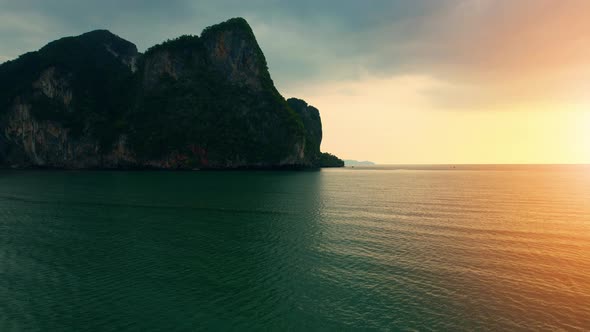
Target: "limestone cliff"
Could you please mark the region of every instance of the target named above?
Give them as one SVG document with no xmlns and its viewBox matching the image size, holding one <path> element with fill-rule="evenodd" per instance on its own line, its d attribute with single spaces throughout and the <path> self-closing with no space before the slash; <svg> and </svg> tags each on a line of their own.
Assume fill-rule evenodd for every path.
<svg viewBox="0 0 590 332">
<path fill-rule="evenodd" d="M 320 148 L 322 140 L 322 124 L 319 111 L 318 109 L 308 104 L 303 100 L 295 98 L 291 98 L 287 100 L 289 105 L 299 116 L 304 126 L 305 138 L 305 157 L 307 162 L 314 165 L 318 164 L 321 155 Z"/>
<path fill-rule="evenodd" d="M 103 168 L 158 168 L 171 169 L 316 166 L 322 134 L 319 112 L 301 101 L 287 103 L 274 86 L 263 54 L 247 21 L 237 18 L 206 29 L 200 36 L 184 36 L 152 47 L 143 54 L 138 53 L 135 45 L 105 30 L 98 30 L 75 37 L 67 37 L 51 43 L 36 52 L 27 53 L 15 60 L 0 65 L 0 167 Z"/>
</svg>

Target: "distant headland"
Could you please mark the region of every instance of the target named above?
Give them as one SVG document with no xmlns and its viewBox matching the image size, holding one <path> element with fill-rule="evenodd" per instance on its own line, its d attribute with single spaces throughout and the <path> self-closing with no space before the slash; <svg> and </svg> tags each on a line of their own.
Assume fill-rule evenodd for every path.
<svg viewBox="0 0 590 332">
<path fill-rule="evenodd" d="M 321 152 L 322 126 L 319 111 L 300 99 L 285 99 L 276 89 L 269 73 L 266 60 L 248 23 L 243 18 L 235 18 L 207 28 L 198 36 L 186 35 L 155 46 L 140 54 L 135 45 L 106 30 L 98 30 L 53 41 L 42 48 L 0 65 L 0 167 L 20 168 L 105 169 L 196 169 L 342 167 L 345 163 L 335 156 Z"/>
<path fill-rule="evenodd" d="M 376 165 L 374 162 L 368 161 L 347 160 L 346 160 L 342 161 L 344 162 L 345 166 L 372 166 Z"/>
</svg>

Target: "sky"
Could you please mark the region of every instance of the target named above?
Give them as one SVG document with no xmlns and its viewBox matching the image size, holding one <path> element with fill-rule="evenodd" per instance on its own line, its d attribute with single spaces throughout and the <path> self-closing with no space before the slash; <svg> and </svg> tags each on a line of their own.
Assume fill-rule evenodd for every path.
<svg viewBox="0 0 590 332">
<path fill-rule="evenodd" d="M 96 29 L 106 29 L 136 44 L 141 51 L 166 39 L 185 34 L 198 34 L 207 26 L 238 16 L 248 19 L 267 58 L 273 80 L 283 96 L 301 98 L 320 109 L 324 132 L 322 150 L 333 153 L 344 159 L 370 160 L 382 164 L 545 163 L 590 163 L 590 0 L 388 0 L 357 1 L 285 0 L 169 0 L 165 1 L 147 0 L 0 0 L 0 62 L 14 58 L 25 52 L 38 49 L 51 40 Z"/>
</svg>

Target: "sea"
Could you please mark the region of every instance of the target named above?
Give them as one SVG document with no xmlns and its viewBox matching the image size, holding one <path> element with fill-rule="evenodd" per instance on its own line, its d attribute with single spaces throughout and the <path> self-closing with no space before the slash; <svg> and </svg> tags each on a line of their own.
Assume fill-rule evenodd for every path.
<svg viewBox="0 0 590 332">
<path fill-rule="evenodd" d="M 359 331 L 590 331 L 590 165 L 391 165 L 303 171 L 158 172 L 90 171 L 0 171 L 0 331 Z"/>
</svg>

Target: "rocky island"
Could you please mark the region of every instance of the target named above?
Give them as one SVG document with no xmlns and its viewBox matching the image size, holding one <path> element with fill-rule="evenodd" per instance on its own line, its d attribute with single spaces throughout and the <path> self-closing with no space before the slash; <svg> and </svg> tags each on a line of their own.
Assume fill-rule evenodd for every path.
<svg viewBox="0 0 590 332">
<path fill-rule="evenodd" d="M 236 18 L 205 29 L 200 36 L 182 36 L 155 46 L 140 54 L 135 45 L 105 30 L 97 30 L 74 37 L 66 37 L 50 43 L 39 50 L 0 65 L 0 167 L 18 168 L 101 169 L 133 169 L 137 168 L 180 169 L 286 168 L 343 166 L 343 162 L 333 155 L 321 152 L 322 126 L 319 111 L 300 99 L 285 99 L 276 89 L 269 73 L 265 58 L 248 23 L 244 19 Z"/>
</svg>

